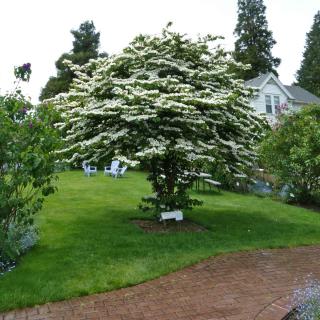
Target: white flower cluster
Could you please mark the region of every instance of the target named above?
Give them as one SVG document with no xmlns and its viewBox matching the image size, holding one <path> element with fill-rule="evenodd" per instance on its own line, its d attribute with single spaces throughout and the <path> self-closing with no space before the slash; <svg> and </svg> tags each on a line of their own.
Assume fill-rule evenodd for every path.
<svg viewBox="0 0 320 320">
<path fill-rule="evenodd" d="M 254 113 L 249 104 L 250 91 L 244 87 L 243 81 L 235 79 L 229 70 L 236 63 L 221 50 L 210 49 L 209 43 L 214 37 L 203 38 L 193 41 L 166 29 L 161 36 L 139 36 L 120 54 L 107 58 L 92 60 L 86 65 L 81 67 L 67 63 L 77 76 L 69 93 L 60 95 L 53 99 L 54 104 L 62 111 L 64 122 L 56 125 L 67 132 L 66 142 L 67 146 L 63 151 L 71 162 L 83 159 L 93 159 L 97 161 L 109 157 L 115 157 L 131 166 L 142 160 L 176 154 L 187 162 L 202 161 L 213 162 L 218 159 L 226 165 L 226 169 L 241 175 L 241 167 L 250 165 L 254 159 L 254 144 L 261 130 L 262 120 Z"/>
</svg>

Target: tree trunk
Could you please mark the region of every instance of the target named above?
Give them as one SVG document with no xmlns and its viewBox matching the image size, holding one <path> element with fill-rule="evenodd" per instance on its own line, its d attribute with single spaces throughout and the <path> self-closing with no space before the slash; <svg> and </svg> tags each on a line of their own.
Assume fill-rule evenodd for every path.
<svg viewBox="0 0 320 320">
<path fill-rule="evenodd" d="M 168 195 L 173 195 L 175 190 L 176 170 L 176 165 L 174 161 L 174 157 L 170 156 L 167 156 L 164 161 L 165 178 L 166 186 L 166 191 Z"/>
</svg>

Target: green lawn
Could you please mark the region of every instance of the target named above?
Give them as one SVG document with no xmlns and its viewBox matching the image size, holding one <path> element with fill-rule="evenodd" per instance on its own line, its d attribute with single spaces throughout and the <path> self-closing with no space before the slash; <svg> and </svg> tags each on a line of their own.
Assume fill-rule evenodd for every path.
<svg viewBox="0 0 320 320">
<path fill-rule="evenodd" d="M 186 213 L 187 217 L 205 226 L 209 231 L 200 233 L 154 234 L 146 234 L 130 222 L 132 218 L 147 217 L 146 213 L 139 212 L 137 205 L 141 197 L 151 192 L 144 173 L 129 171 L 125 178 L 115 180 L 110 177 L 104 177 L 101 172 L 97 177 L 85 178 L 80 171 L 60 173 L 59 192 L 47 199 L 45 207 L 37 219 L 40 227 L 40 243 L 24 257 L 18 267 L 13 271 L 0 278 L 0 311 L 48 302 L 133 285 L 163 275 L 219 253 L 260 248 L 284 247 L 320 243 L 320 215 L 308 210 L 287 205 L 258 197 L 224 192 L 220 194 L 209 192 L 198 193 L 198 198 L 204 200 L 204 205 Z"/>
</svg>

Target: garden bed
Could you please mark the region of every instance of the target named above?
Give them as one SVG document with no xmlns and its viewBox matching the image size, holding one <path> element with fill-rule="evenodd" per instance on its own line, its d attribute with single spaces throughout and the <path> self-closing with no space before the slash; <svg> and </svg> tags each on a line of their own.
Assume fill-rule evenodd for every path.
<svg viewBox="0 0 320 320">
<path fill-rule="evenodd" d="M 174 220 L 169 220 L 164 223 L 165 222 L 160 222 L 156 220 L 148 220 L 136 219 L 131 221 L 133 223 L 143 230 L 144 232 L 149 233 L 166 233 L 175 232 L 173 233 L 180 232 L 202 232 L 207 231 L 207 229 L 200 225 L 193 222 L 189 220 L 185 220 L 177 222 Z"/>
</svg>

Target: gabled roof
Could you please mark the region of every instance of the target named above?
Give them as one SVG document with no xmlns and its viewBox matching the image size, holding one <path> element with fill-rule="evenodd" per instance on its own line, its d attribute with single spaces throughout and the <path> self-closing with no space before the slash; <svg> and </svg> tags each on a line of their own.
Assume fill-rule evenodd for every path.
<svg viewBox="0 0 320 320">
<path fill-rule="evenodd" d="M 320 104 L 320 98 L 319 98 L 308 91 L 298 86 L 286 86 L 285 84 L 285 87 L 293 96 L 296 100 L 298 102 L 300 102 L 308 104 L 315 103 Z"/>
<path fill-rule="evenodd" d="M 245 81 L 245 86 L 253 87 L 258 88 L 260 88 L 267 78 L 268 78 L 269 74 L 269 73 L 265 74 L 262 74 L 255 78 L 251 79 L 247 81 Z"/>
<path fill-rule="evenodd" d="M 259 75 L 258 77 L 245 81 L 245 86 L 261 89 L 265 86 L 270 79 L 272 79 L 288 97 L 289 99 L 294 100 L 295 100 L 294 96 L 291 93 L 272 72 L 270 72 L 268 73 Z"/>
</svg>

